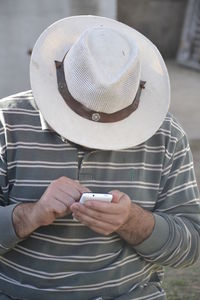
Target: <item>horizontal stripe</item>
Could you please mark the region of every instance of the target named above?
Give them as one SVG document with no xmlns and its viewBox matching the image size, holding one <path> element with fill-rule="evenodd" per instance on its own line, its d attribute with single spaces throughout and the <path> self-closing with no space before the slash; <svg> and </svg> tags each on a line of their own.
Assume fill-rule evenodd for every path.
<svg viewBox="0 0 200 300">
<path fill-rule="evenodd" d="M 143 256 L 138 254 L 132 246 L 123 241 L 118 234 L 105 236 L 97 234 L 79 222 L 74 221 L 71 215 L 58 219 L 49 226 L 43 226 L 34 232 L 26 239 L 0 257 L 0 288 L 10 294 L 10 284 L 15 286 L 15 292 L 22 294 L 10 295 L 19 298 L 34 294 L 35 299 L 54 300 L 55 296 L 61 300 L 63 295 L 71 300 L 82 299 L 96 299 L 102 294 L 114 299 L 117 293 L 126 299 L 126 295 L 133 295 L 133 299 L 163 299 L 164 292 L 160 290 L 153 291 L 148 281 L 159 265 L 185 266 L 195 259 L 198 240 L 196 236 L 197 218 L 196 214 L 199 209 L 199 203 L 196 182 L 194 178 L 194 171 L 188 143 L 183 131 L 174 119 L 168 114 L 158 131 L 147 141 L 135 147 L 127 149 L 114 151 L 88 150 L 70 143 L 64 138 L 49 129 L 47 123 L 44 131 L 41 122 L 41 114 L 35 104 L 31 91 L 26 93 L 18 94 L 1 100 L 0 118 L 2 123 L 0 127 L 0 174 L 1 186 L 0 202 L 2 206 L 12 203 L 19 203 L 34 202 L 40 199 L 45 190 L 53 180 L 63 176 L 78 180 L 93 191 L 106 192 L 112 189 L 120 190 L 128 195 L 132 202 L 163 216 L 168 221 L 170 228 L 170 236 L 163 247 L 158 247 L 156 253 L 148 253 Z M 133 292 L 141 288 L 141 297 L 135 297 Z M 143 289 L 141 283 L 147 283 Z M 178 226 L 173 220 L 175 216 Z"/>
<path fill-rule="evenodd" d="M 31 236 L 31 238 L 37 239 L 50 242 L 51 243 L 59 244 L 72 245 L 81 245 L 98 244 L 102 244 L 107 245 L 105 244 L 113 243 L 117 241 L 120 241 L 120 237 L 116 236 L 115 238 L 104 237 L 98 238 L 91 238 L 77 239 L 73 238 L 69 239 L 70 238 L 64 238 L 41 234 L 34 232 Z"/>
</svg>

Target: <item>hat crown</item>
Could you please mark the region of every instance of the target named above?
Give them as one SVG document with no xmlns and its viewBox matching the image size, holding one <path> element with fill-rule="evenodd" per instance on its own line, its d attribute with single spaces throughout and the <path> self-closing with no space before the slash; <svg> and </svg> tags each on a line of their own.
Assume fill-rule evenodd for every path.
<svg viewBox="0 0 200 300">
<path fill-rule="evenodd" d="M 119 32 L 108 27 L 98 26 L 89 29 L 83 32 L 79 39 L 76 41 L 69 51 L 64 61 L 64 66 L 65 76 L 69 91 L 76 100 L 91 110 L 107 113 L 112 113 L 125 108 L 132 103 L 138 89 L 140 78 L 140 64 L 138 48 L 135 41 L 132 37 L 123 35 Z"/>
</svg>

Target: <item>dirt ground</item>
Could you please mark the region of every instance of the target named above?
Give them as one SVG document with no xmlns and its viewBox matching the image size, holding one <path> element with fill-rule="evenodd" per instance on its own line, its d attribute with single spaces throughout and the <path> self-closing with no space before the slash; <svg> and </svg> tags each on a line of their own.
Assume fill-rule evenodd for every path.
<svg viewBox="0 0 200 300">
<path fill-rule="evenodd" d="M 177 270 L 166 268 L 165 271 L 165 278 L 163 286 L 164 287 L 167 294 L 167 299 L 170 300 L 199 300 L 200 298 L 200 261 L 198 261 L 194 266 L 184 269 Z"/>
</svg>

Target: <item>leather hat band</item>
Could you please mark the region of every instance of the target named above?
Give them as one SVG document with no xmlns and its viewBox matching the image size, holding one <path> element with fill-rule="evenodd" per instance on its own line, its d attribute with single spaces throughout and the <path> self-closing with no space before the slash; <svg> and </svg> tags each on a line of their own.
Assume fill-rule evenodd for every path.
<svg viewBox="0 0 200 300">
<path fill-rule="evenodd" d="M 73 98 L 68 89 L 68 87 L 65 79 L 64 68 L 64 58 L 62 62 L 56 61 L 55 62 L 56 67 L 57 79 L 58 89 L 62 97 L 65 101 L 68 106 L 76 113 L 82 117 L 95 122 L 108 123 L 120 121 L 126 118 L 135 111 L 138 107 L 140 100 L 141 91 L 145 88 L 145 81 L 140 81 L 140 83 L 135 97 L 133 101 L 130 105 L 123 109 L 113 113 L 109 114 L 92 110 L 89 109 Z"/>
</svg>

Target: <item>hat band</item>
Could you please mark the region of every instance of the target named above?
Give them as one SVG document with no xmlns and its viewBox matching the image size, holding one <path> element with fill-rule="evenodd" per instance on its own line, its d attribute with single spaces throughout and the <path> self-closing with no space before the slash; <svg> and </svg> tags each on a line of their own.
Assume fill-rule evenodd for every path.
<svg viewBox="0 0 200 300">
<path fill-rule="evenodd" d="M 140 83 L 135 97 L 133 101 L 130 105 L 123 109 L 113 113 L 109 114 L 92 110 L 89 109 L 79 102 L 73 98 L 68 89 L 68 87 L 65 79 L 64 68 L 64 58 L 62 62 L 56 61 L 55 61 L 57 77 L 58 89 L 62 97 L 65 101 L 66 104 L 76 113 L 82 117 L 91 121 L 103 123 L 108 123 L 120 121 L 126 118 L 135 111 L 138 107 L 140 100 L 141 91 L 145 88 L 145 85 L 146 81 L 140 81 Z"/>
</svg>

